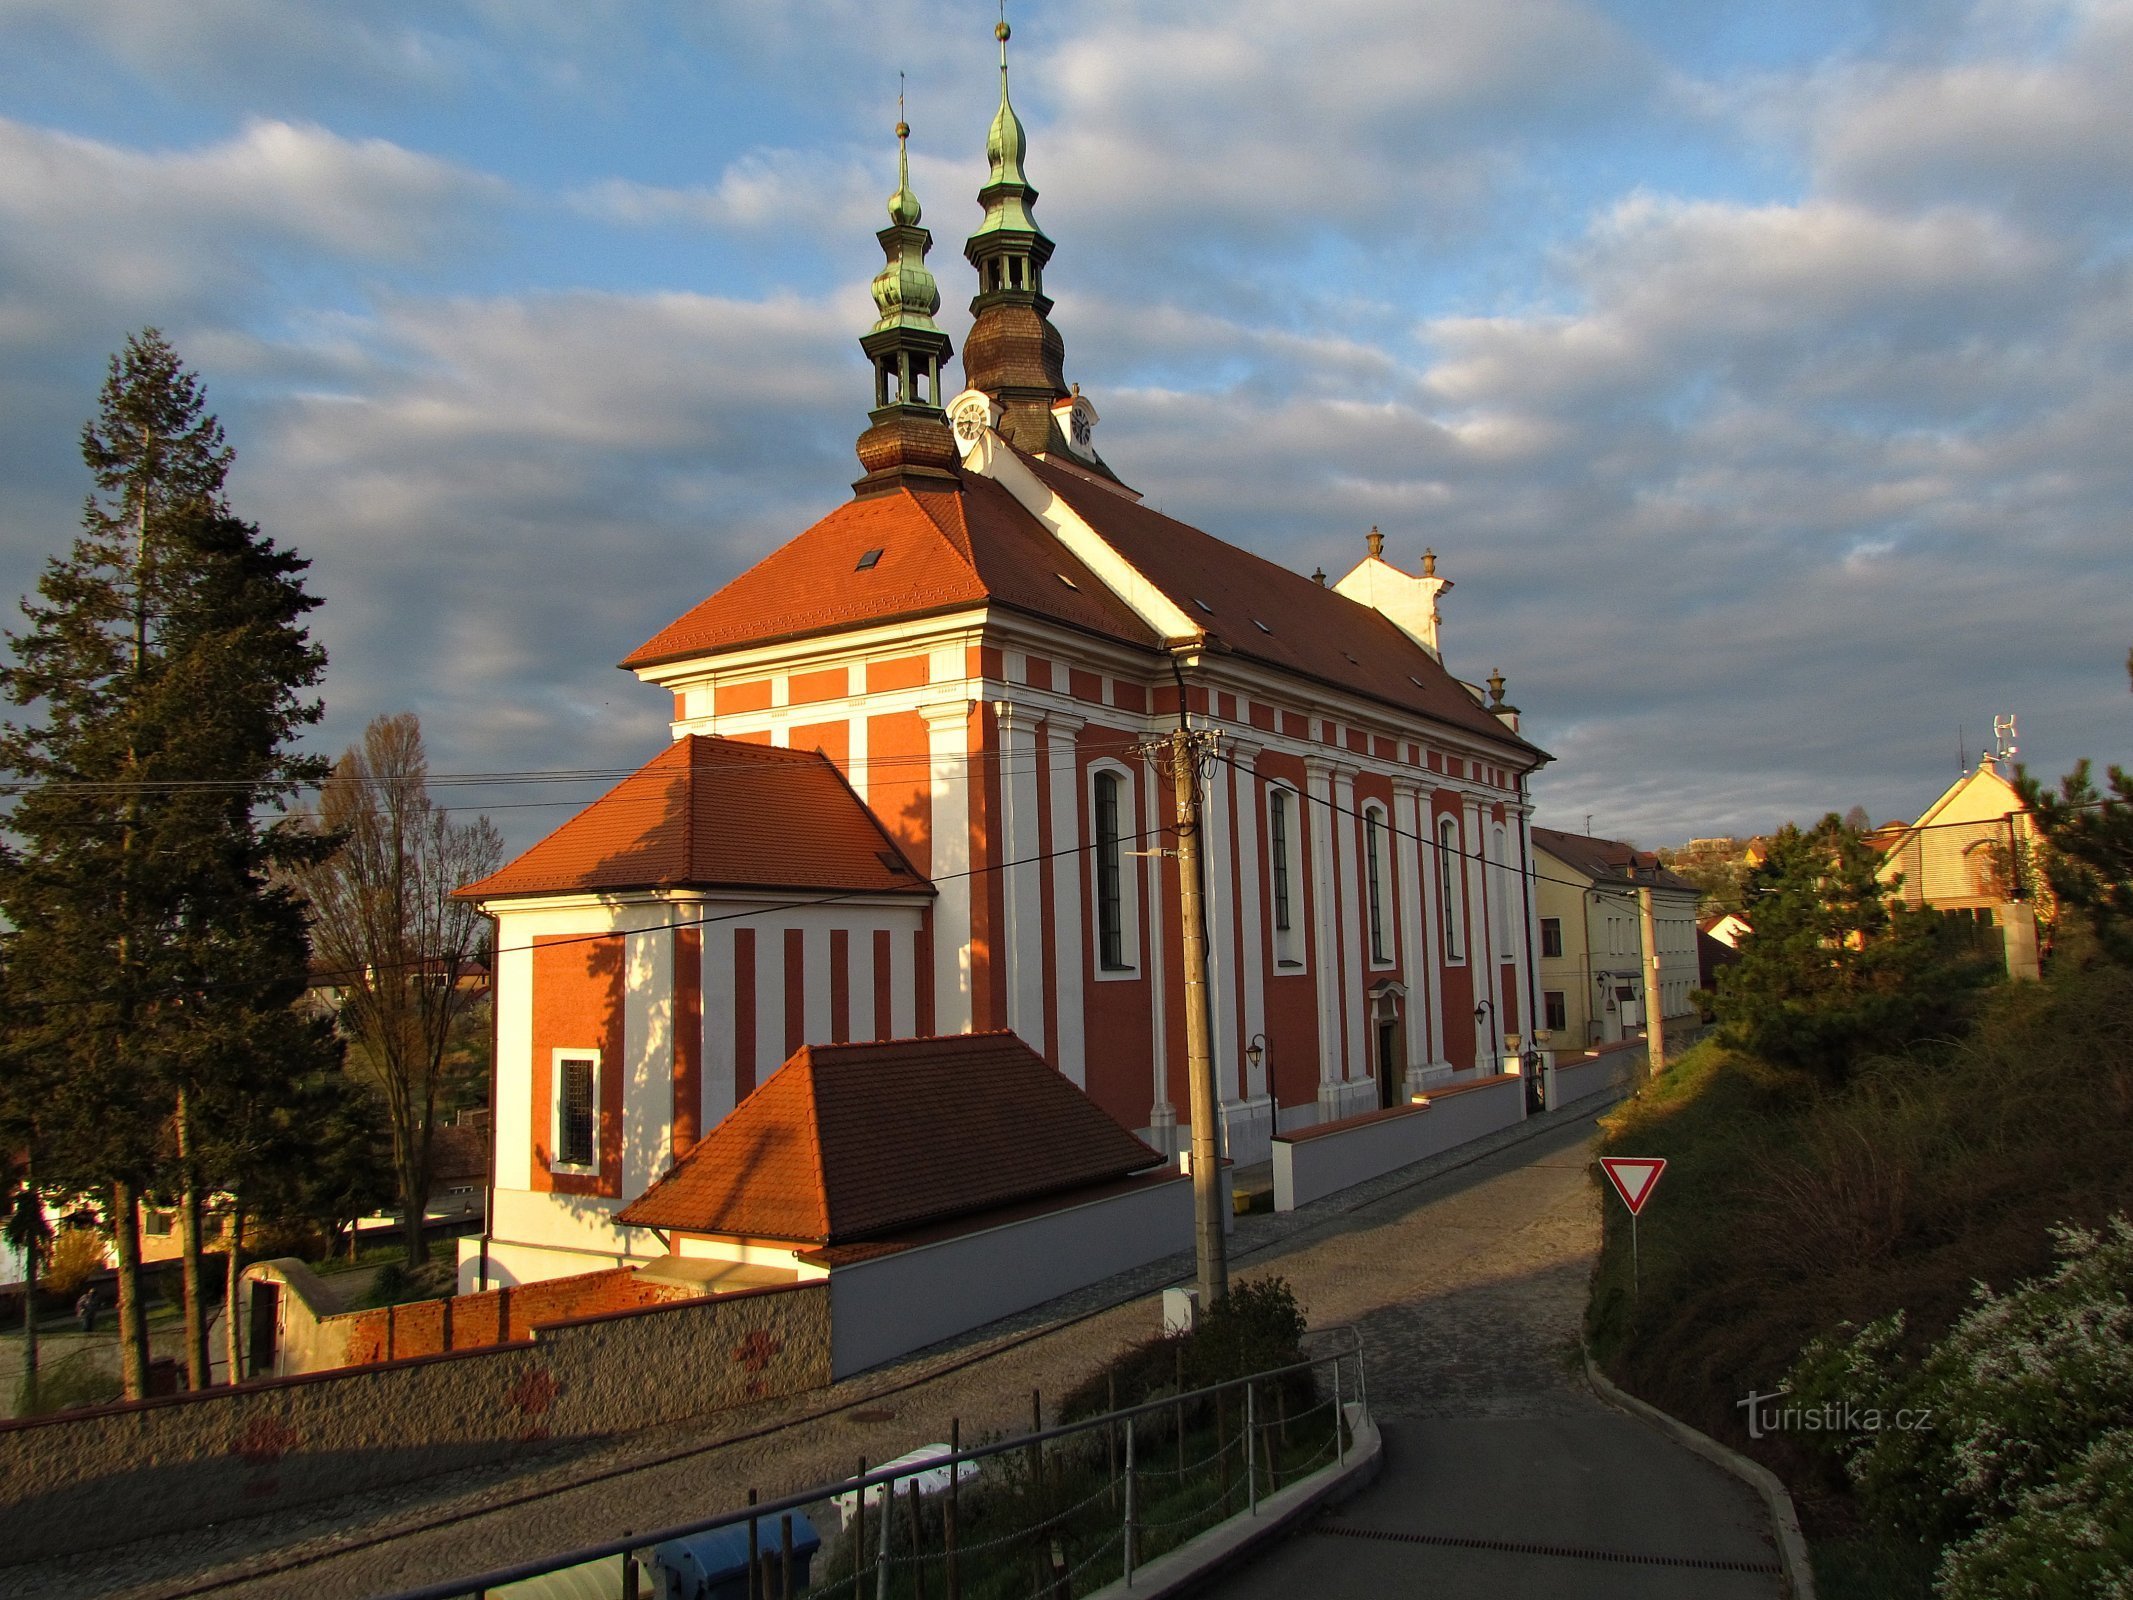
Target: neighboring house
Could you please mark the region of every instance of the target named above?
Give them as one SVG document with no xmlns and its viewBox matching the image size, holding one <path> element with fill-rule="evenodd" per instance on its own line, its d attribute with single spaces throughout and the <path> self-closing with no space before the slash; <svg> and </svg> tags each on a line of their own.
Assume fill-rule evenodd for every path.
<svg viewBox="0 0 2133 1600">
<path fill-rule="evenodd" d="M 1974 770 L 1957 779 L 1913 824 L 1876 830 L 1884 852 L 1877 875 L 1883 883 L 1900 884 L 1896 893 L 1907 905 L 1963 913 L 2001 928 L 2008 972 L 2017 977 L 2038 977 L 2036 920 L 2040 910 L 2041 876 L 2033 867 L 2036 833 L 2026 805 L 2012 783 L 2000 773 L 1996 756 L 1986 755 Z"/>
<path fill-rule="evenodd" d="M 1536 827 L 1532 829 L 1537 877 L 1535 894 L 1540 928 L 1542 1005 L 1549 1031 L 1557 1045 L 1576 1048 L 1623 1039 L 1642 1027 L 1646 1016 L 1639 889 L 1652 890 L 1657 950 L 1660 957 L 1660 1016 L 1667 1021 L 1695 1016 L 1691 996 L 1702 983 L 1697 947 L 1697 886 L 1658 865 L 1657 858 L 1626 843 Z"/>
<path fill-rule="evenodd" d="M 1748 922 L 1740 913 L 1727 911 L 1704 917 L 1697 924 L 1699 932 L 1726 948 L 1737 950 L 1743 937 L 1753 931 Z"/>
<path fill-rule="evenodd" d="M 1008 1029 L 1113 1118 L 1167 1155 L 1189 1139 L 1181 946 L 1169 760 L 1150 751 L 1187 718 L 1220 737 L 1204 783 L 1208 962 L 1222 1133 L 1235 1160 L 1265 1159 L 1273 1133 L 1402 1101 L 1425 1082 L 1499 1069 L 1505 1040 L 1529 1033 L 1531 922 L 1523 849 L 1527 780 L 1547 756 L 1518 734 L 1515 708 L 1456 679 L 1441 661 L 1437 600 L 1450 581 L 1390 565 L 1374 530 L 1364 560 L 1335 584 L 1307 578 L 1149 508 L 1094 449 L 1095 407 L 1067 380 L 1042 278 L 1053 248 L 1032 217 L 1021 130 L 1002 83 L 981 224 L 965 248 L 979 278 L 960 394 L 943 405 L 939 295 L 907 182 L 892 197 L 867 352 L 875 388 L 853 496 L 631 653 L 622 665 L 672 695 L 674 743 L 615 792 L 469 893 L 497 918 L 496 1236 L 532 1271 L 579 1270 L 556 1251 L 618 1259 L 664 1248 L 616 1218 L 802 1045 Z"/>
</svg>

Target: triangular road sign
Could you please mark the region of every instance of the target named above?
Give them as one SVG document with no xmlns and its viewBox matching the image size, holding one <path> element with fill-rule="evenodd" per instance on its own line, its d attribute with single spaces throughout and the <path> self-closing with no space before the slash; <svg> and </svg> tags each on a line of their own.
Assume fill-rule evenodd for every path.
<svg viewBox="0 0 2133 1600">
<path fill-rule="evenodd" d="M 1609 1180 L 1633 1216 L 1637 1215 L 1648 1200 L 1667 1164 L 1666 1158 L 1601 1157 L 1601 1164 Z"/>
</svg>

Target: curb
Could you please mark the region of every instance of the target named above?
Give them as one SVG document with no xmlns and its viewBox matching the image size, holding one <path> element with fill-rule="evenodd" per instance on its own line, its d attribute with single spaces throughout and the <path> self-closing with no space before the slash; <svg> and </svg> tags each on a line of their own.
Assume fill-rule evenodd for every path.
<svg viewBox="0 0 2133 1600">
<path fill-rule="evenodd" d="M 1581 1350 L 1585 1376 L 1600 1400 L 1661 1429 L 1693 1452 L 1747 1483 L 1761 1495 L 1771 1516 L 1781 1562 L 1786 1594 L 1793 1600 L 1817 1600 L 1811 1559 L 1791 1496 L 1775 1474 L 1669 1414 L 1621 1390 L 1596 1368 L 1587 1350 Z"/>
<path fill-rule="evenodd" d="M 1353 1441 L 1346 1465 L 1331 1465 L 1260 1502 L 1257 1514 L 1236 1516 L 1137 1570 L 1130 1582 L 1121 1579 L 1084 1598 L 1090 1600 L 1161 1600 L 1188 1593 L 1223 1572 L 1321 1506 L 1358 1492 L 1375 1479 L 1382 1465 L 1382 1436 L 1373 1421 L 1351 1402 L 1349 1410 Z"/>
</svg>

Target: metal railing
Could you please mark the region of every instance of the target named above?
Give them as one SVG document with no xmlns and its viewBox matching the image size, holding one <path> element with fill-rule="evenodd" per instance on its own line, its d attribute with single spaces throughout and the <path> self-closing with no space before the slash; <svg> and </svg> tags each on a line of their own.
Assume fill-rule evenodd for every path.
<svg viewBox="0 0 2133 1600">
<path fill-rule="evenodd" d="M 750 1600 L 810 1600 L 831 1595 L 859 1600 L 986 1600 L 1009 1594 L 1064 1600 L 1117 1580 L 1129 1586 L 1146 1561 L 1233 1517 L 1257 1516 L 1263 1498 L 1329 1466 L 1344 1465 L 1353 1443 L 1349 1406 L 1368 1417 L 1367 1382 L 1359 1333 L 1344 1326 L 1312 1331 L 1310 1342 L 1345 1334 L 1346 1348 L 1247 1376 L 1159 1397 L 1073 1422 L 965 1447 L 953 1436 L 947 1452 L 885 1466 L 762 1502 L 673 1525 L 396 1593 L 390 1600 L 478 1600 L 492 1590 L 563 1570 L 617 1559 L 616 1596 L 636 1600 L 641 1559 L 655 1546 L 746 1525 Z M 794 1587 L 792 1516 L 810 1505 L 848 1499 L 852 1508 L 844 1533 L 824 1544 L 806 1585 Z M 917 1479 L 939 1474 L 945 1486 L 923 1495 Z"/>
</svg>

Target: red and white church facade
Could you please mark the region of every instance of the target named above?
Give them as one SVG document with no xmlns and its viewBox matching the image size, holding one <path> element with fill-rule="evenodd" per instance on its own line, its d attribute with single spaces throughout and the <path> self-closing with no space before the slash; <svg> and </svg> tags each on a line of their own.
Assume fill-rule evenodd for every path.
<svg viewBox="0 0 2133 1600">
<path fill-rule="evenodd" d="M 468 894 L 496 918 L 495 1199 L 477 1270 L 490 1281 L 528 1281 L 666 1253 L 662 1239 L 613 1219 L 802 1045 L 1007 1029 L 1159 1152 L 1186 1147 L 1185 1000 L 1170 770 L 1146 750 L 1185 719 L 1219 734 L 1202 801 L 1214 1053 L 1227 1152 L 1240 1163 L 1266 1159 L 1273 1134 L 1403 1101 L 1420 1087 L 1501 1069 L 1504 1052 L 1535 1030 L 1526 781 L 1543 760 L 1501 698 L 1457 680 L 1441 660 L 1434 558 L 1410 572 L 1386 560 L 1375 529 L 1362 562 L 1335 583 L 1296 573 L 1149 508 L 1094 450 L 1094 406 L 1069 384 L 1041 282 L 1053 245 L 1036 226 L 1004 77 L 982 225 L 965 248 L 979 276 L 961 394 L 943 399 L 938 300 L 907 181 L 892 200 L 868 350 L 877 387 L 853 496 L 631 653 L 622 665 L 672 697 L 672 746 L 619 788 Z"/>
</svg>

